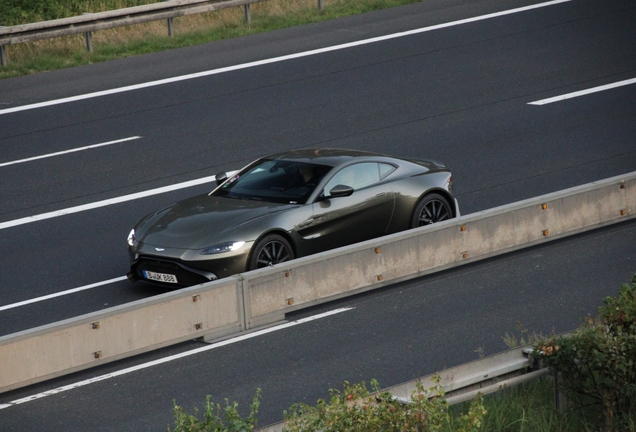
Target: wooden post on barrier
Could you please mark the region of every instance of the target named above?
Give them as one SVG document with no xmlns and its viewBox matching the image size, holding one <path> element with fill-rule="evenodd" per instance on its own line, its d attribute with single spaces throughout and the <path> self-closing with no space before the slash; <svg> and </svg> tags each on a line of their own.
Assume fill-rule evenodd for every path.
<svg viewBox="0 0 636 432">
<path fill-rule="evenodd" d="M 318 0 L 318 9 L 321 10 L 323 9 L 323 0 Z"/>
<path fill-rule="evenodd" d="M 246 24 L 250 24 L 251 20 L 250 11 L 250 6 L 251 5 L 247 4 L 244 6 L 245 14 L 245 22 Z"/>
</svg>

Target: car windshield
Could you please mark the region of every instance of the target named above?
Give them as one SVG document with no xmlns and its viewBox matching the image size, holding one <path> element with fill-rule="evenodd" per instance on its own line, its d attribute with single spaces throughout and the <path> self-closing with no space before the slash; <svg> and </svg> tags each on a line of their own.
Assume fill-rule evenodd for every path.
<svg viewBox="0 0 636 432">
<path fill-rule="evenodd" d="M 319 183 L 331 167 L 321 165 L 284 160 L 262 160 L 245 172 L 230 177 L 220 188 L 215 191 L 214 195 L 240 199 L 251 199 L 277 203 L 304 204 Z"/>
</svg>

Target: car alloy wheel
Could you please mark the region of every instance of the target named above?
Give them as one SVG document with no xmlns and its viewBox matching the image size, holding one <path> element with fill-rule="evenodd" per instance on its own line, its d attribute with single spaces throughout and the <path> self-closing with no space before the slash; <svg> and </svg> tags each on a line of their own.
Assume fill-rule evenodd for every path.
<svg viewBox="0 0 636 432">
<path fill-rule="evenodd" d="M 294 254 L 291 246 L 285 238 L 276 234 L 272 234 L 266 236 L 257 242 L 250 260 L 249 270 L 267 267 L 294 259 Z"/>
<path fill-rule="evenodd" d="M 426 196 L 419 201 L 413 216 L 411 226 L 412 228 L 429 225 L 435 223 L 450 219 L 453 217 L 449 203 L 443 196 L 433 193 Z"/>
</svg>

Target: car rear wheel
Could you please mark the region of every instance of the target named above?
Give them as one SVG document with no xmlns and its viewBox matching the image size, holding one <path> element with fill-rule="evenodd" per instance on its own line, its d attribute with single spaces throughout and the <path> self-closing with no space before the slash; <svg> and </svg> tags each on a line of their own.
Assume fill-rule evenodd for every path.
<svg viewBox="0 0 636 432">
<path fill-rule="evenodd" d="M 418 203 L 414 212 L 411 223 L 411 228 L 414 228 L 428 225 L 450 219 L 453 217 L 450 205 L 444 197 L 436 193 L 432 193 L 423 197 Z"/>
<path fill-rule="evenodd" d="M 294 255 L 293 250 L 289 242 L 282 236 L 275 234 L 271 234 L 264 237 L 256 243 L 250 258 L 249 266 L 249 270 L 267 267 L 294 259 Z"/>
</svg>

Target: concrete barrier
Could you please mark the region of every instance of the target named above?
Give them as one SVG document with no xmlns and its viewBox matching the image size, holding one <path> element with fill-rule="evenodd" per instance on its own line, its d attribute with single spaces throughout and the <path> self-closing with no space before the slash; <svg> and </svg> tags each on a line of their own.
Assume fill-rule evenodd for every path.
<svg viewBox="0 0 636 432">
<path fill-rule="evenodd" d="M 285 313 L 368 290 L 505 253 L 636 217 L 636 172 L 484 211 L 437 224 L 376 239 L 289 262 L 284 266 L 277 266 L 243 275 L 243 290 L 245 297 L 247 328 L 259 326 L 284 318 Z"/>
<path fill-rule="evenodd" d="M 623 175 L 412 230 L 303 258 L 280 265 L 177 291 L 0 338 L 0 392 L 9 390 L 186 340 L 201 337 L 210 340 L 284 320 L 286 313 L 404 280 L 490 257 L 636 217 L 636 172 Z"/>
<path fill-rule="evenodd" d="M 202 286 L 198 286 L 119 306 L 0 338 L 0 393 L 56 377 L 187 340 L 203 336 L 220 338 L 244 330 L 242 296 L 237 276 Z"/>
</svg>

